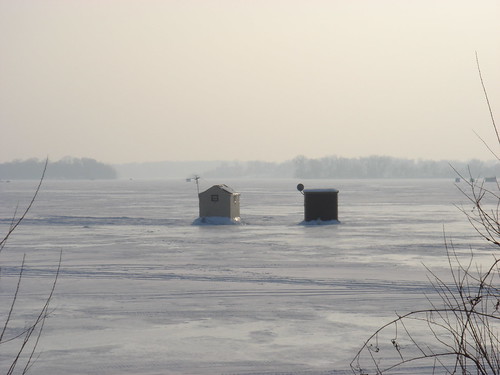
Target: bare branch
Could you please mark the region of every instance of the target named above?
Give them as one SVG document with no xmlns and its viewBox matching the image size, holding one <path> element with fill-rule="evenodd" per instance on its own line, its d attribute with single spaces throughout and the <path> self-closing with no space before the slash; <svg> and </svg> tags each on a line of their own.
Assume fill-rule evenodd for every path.
<svg viewBox="0 0 500 375">
<path fill-rule="evenodd" d="M 32 207 L 39 192 L 46 172 L 48 163 L 48 157 L 45 162 L 43 171 L 37 187 L 34 193 L 30 202 L 23 213 L 19 218 L 14 221 L 9 230 L 2 240 L 0 240 L 0 252 L 2 251 L 7 241 L 10 236 L 24 219 Z"/>
<path fill-rule="evenodd" d="M 434 291 L 439 298 L 439 302 L 435 303 L 427 296 L 431 308 L 413 311 L 401 315 L 380 327 L 364 343 L 351 362 L 351 368 L 354 373 L 366 375 L 372 373 L 379 375 L 415 362 L 431 362 L 434 373 L 441 371 L 446 374 L 486 374 L 500 375 L 500 341 L 498 337 L 500 326 L 500 259 L 494 252 L 492 262 L 484 270 L 475 260 L 475 251 L 471 246 L 469 256 L 465 260 L 459 257 L 452 242 L 443 231 L 448 266 L 451 282 L 447 283 L 426 267 L 429 281 Z M 477 182 L 469 169 L 469 175 L 466 179 L 452 166 L 459 177 L 466 182 L 466 188 L 456 186 L 468 200 L 472 208 L 457 207 L 465 216 L 473 228 L 482 239 L 495 246 L 496 251 L 500 246 L 500 184 L 496 184 L 498 191 L 485 187 L 484 182 Z M 476 60 L 481 83 L 488 107 L 493 127 L 500 146 L 500 138 L 480 69 L 478 57 L 476 52 Z M 379 345 L 380 337 L 388 337 L 392 344 Z M 377 351 L 370 350 L 375 339 Z M 490 147 L 483 141 L 486 147 L 500 160 Z M 408 342 L 405 348 L 399 343 Z M 403 326 L 403 334 L 399 328 Z M 367 351 L 369 355 L 365 361 Z"/>
</svg>

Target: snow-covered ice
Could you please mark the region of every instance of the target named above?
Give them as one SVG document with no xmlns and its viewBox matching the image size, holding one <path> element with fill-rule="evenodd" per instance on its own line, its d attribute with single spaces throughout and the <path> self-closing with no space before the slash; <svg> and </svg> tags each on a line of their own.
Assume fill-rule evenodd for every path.
<svg viewBox="0 0 500 375">
<path fill-rule="evenodd" d="M 241 224 L 241 220 L 239 217 L 235 218 L 224 217 L 214 216 L 211 216 L 207 217 L 200 217 L 196 218 L 193 222 L 193 225 L 237 225 Z"/>
<path fill-rule="evenodd" d="M 5 312 L 14 290 L 23 255 L 26 254 L 26 268 L 13 323 L 22 328 L 36 313 L 48 292 L 62 251 L 61 273 L 51 305 L 52 312 L 39 345 L 40 355 L 31 371 L 39 375 L 76 374 L 337 374 L 350 373 L 349 363 L 366 338 L 377 328 L 394 317 L 395 312 L 405 312 L 427 306 L 425 293 L 432 294 L 424 265 L 446 278 L 447 270 L 443 232 L 453 240 L 459 254 L 468 255 L 470 245 L 479 248 L 487 261 L 492 250 L 477 237 L 464 216 L 454 205 L 467 202 L 450 180 L 330 180 L 306 181 L 311 188 L 334 188 L 339 190 L 339 222 L 335 225 L 303 225 L 303 196 L 296 191 L 297 180 L 245 180 L 206 181 L 207 186 L 217 183 L 227 183 L 241 193 L 241 225 L 193 225 L 198 213 L 197 188 L 183 180 L 149 181 L 45 181 L 35 205 L 0 255 L 1 273 L 0 277 L 1 315 Z M 26 206 L 36 185 L 35 181 L 13 181 L 0 184 L 0 228 L 5 234 L 15 212 Z M 7 361 L 0 348 L 1 367 Z"/>
</svg>

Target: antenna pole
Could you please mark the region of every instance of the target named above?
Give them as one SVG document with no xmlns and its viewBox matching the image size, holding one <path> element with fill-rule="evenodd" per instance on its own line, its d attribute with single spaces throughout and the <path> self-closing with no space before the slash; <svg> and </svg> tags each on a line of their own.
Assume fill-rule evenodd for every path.
<svg viewBox="0 0 500 375">
<path fill-rule="evenodd" d="M 195 174 L 194 177 L 190 178 L 188 178 L 187 177 L 186 182 L 193 182 L 191 181 L 195 180 L 197 187 L 198 196 L 200 194 L 199 183 L 199 179 L 201 178 L 200 176 Z"/>
<path fill-rule="evenodd" d="M 198 195 L 200 194 L 199 186 L 199 182 L 200 176 L 196 175 L 195 176 L 194 178 L 196 182 Z"/>
</svg>

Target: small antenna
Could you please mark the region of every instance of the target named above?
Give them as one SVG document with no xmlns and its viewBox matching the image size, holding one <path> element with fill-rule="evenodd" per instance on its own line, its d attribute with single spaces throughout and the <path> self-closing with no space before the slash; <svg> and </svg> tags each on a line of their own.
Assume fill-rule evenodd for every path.
<svg viewBox="0 0 500 375">
<path fill-rule="evenodd" d="M 304 185 L 301 183 L 300 182 L 297 186 L 297 190 L 303 194 L 304 195 L 303 191 L 304 189 Z"/>
<path fill-rule="evenodd" d="M 195 174 L 193 178 L 188 178 L 187 177 L 186 182 L 190 182 L 194 180 L 195 181 L 197 186 L 197 190 L 198 194 L 200 194 L 199 185 L 199 179 L 201 178 L 200 176 Z"/>
</svg>

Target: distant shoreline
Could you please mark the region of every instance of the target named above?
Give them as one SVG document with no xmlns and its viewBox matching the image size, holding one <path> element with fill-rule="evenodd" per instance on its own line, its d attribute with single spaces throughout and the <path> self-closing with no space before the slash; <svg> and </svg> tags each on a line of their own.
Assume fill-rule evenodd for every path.
<svg viewBox="0 0 500 375">
<path fill-rule="evenodd" d="M 331 179 L 368 179 L 455 178 L 467 179 L 492 178 L 500 175 L 500 162 L 472 160 L 466 162 L 452 161 L 413 160 L 382 156 L 373 156 L 361 158 L 345 158 L 334 156 L 317 159 L 310 159 L 300 155 L 292 160 L 281 162 L 249 161 L 189 161 L 179 162 L 175 161 L 107 164 L 88 158 L 65 158 L 55 162 L 49 162 L 45 179 L 74 180 L 82 179 L 87 180 L 117 179 L 124 180 L 152 180 L 178 178 L 189 178 L 196 174 L 208 178 L 272 178 Z M 0 164 L 0 181 L 40 179 L 45 160 L 29 159 L 24 161 L 18 160 Z"/>
</svg>

